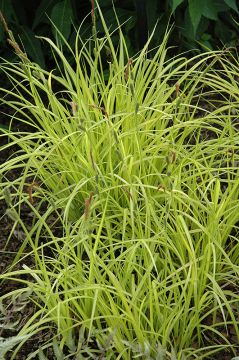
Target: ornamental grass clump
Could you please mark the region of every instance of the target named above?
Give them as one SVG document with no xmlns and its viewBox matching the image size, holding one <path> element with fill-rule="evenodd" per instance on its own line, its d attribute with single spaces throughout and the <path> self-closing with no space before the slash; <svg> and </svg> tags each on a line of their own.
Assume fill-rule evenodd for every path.
<svg viewBox="0 0 239 360">
<path fill-rule="evenodd" d="M 24 233 L 24 239 L 10 269 L 0 277 L 4 284 L 10 278 L 22 284 L 21 288 L 1 296 L 2 303 L 11 302 L 11 297 L 28 291 L 29 300 L 35 304 L 35 311 L 18 330 L 14 345 L 19 342 L 11 356 L 12 360 L 26 340 L 47 329 L 51 332 L 51 338 L 27 358 L 47 359 L 48 348 L 53 347 L 57 359 L 105 358 L 110 359 L 202 359 L 223 351 L 236 354 L 236 344 L 239 339 L 238 321 L 239 311 L 238 282 L 239 258 L 238 235 L 239 207 L 238 149 L 239 137 L 235 121 L 238 111 L 238 100 L 232 100 L 227 88 L 231 78 L 226 71 L 217 70 L 217 63 L 229 70 L 229 66 L 221 52 L 211 52 L 188 59 L 182 56 L 168 59 L 166 45 L 168 35 L 152 57 L 148 51 L 150 39 L 140 53 L 129 59 L 126 43 L 119 26 L 120 42 L 115 50 L 102 16 L 105 37 L 91 39 L 85 44 L 77 33 L 74 52 L 65 41 L 74 58 L 73 64 L 66 59 L 60 47 L 48 38 L 42 38 L 51 48 L 56 58 L 56 69 L 44 70 L 21 54 L 20 63 L 1 62 L 1 68 L 12 82 L 12 90 L 1 89 L 5 94 L 0 101 L 13 109 L 10 131 L 2 130 L 1 138 L 8 136 L 9 141 L 1 150 L 17 146 L 19 150 L 0 167 L 2 196 L 8 203 L 7 215 Z M 21 212 L 22 206 L 28 206 L 33 219 L 31 227 L 25 225 Z M 13 131 L 15 122 L 26 123 L 30 131 Z M 10 182 L 7 173 L 17 168 L 20 175 Z M 25 262 L 30 257 L 35 260 L 31 268 Z M 31 273 L 32 281 L 22 275 Z M 20 270 L 13 267 L 19 263 L 23 264 Z"/>
</svg>

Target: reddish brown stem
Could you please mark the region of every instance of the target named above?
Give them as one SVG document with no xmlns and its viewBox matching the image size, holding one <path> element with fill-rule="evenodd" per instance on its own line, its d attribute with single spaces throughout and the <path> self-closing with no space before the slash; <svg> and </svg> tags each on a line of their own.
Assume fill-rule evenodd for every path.
<svg viewBox="0 0 239 360">
<path fill-rule="evenodd" d="M 85 206 L 84 213 L 85 219 L 88 219 L 90 212 L 90 207 L 92 200 L 92 198 L 94 194 L 94 192 L 91 192 L 88 198 L 85 199 Z"/>
<path fill-rule="evenodd" d="M 34 187 L 39 187 L 39 184 L 38 183 L 34 181 L 34 182 L 27 187 L 27 192 L 29 197 L 29 201 L 33 206 L 34 202 L 33 195 L 33 191 Z"/>
</svg>

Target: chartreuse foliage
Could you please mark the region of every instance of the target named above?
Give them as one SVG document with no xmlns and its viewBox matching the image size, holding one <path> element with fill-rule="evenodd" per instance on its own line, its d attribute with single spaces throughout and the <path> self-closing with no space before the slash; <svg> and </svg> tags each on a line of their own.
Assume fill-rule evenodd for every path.
<svg viewBox="0 0 239 360">
<path fill-rule="evenodd" d="M 20 249 L 11 268 L 1 276 L 2 281 L 13 279 L 23 287 L 2 296 L 3 306 L 27 291 L 29 298 L 35 305 L 35 311 L 18 329 L 18 336 L 5 342 L 7 347 L 19 343 L 10 356 L 12 360 L 26 340 L 46 330 L 51 334 L 48 341 L 27 358 L 48 359 L 48 348 L 52 345 L 57 359 L 105 358 L 110 359 L 202 359 L 225 350 L 237 354 L 235 344 L 239 338 L 238 321 L 238 282 L 239 260 L 238 235 L 239 205 L 238 150 L 239 137 L 237 129 L 238 106 L 237 59 L 229 61 L 224 53 L 210 52 L 188 60 L 180 56 L 166 61 L 167 34 L 151 60 L 147 58 L 149 41 L 137 56 L 129 59 L 124 38 L 119 27 L 120 39 L 117 50 L 113 47 L 111 36 L 101 15 L 106 37 L 82 42 L 78 32 L 74 50 L 69 48 L 76 61 L 72 65 L 52 40 L 43 38 L 55 54 L 56 68 L 49 71 L 43 70 L 19 51 L 20 61 L 16 63 L 2 62 L 1 68 L 12 82 L 12 90 L 6 90 L 1 102 L 14 109 L 10 122 L 23 121 L 34 131 L 2 131 L 1 137 L 8 136 L 9 142 L 3 149 L 17 145 L 19 149 L 9 160 L 0 166 L 1 178 L 1 198 L 6 200 L 9 208 L 6 214 L 24 234 Z M 21 213 L 22 206 L 28 206 L 33 220 L 31 228 L 24 223 Z M 21 170 L 19 177 L 9 182 L 8 172 L 17 168 Z M 106 48 L 109 54 L 108 62 L 101 60 Z M 26 265 L 28 256 L 34 259 L 35 266 Z M 14 265 L 20 261 L 23 266 L 14 271 Z"/>
</svg>

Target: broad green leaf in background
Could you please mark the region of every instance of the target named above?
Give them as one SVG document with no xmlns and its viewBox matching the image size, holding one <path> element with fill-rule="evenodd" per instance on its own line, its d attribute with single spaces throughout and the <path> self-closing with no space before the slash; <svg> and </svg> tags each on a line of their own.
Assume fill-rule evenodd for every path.
<svg viewBox="0 0 239 360">
<path fill-rule="evenodd" d="M 224 1 L 230 8 L 234 10 L 238 13 L 239 13 L 238 8 L 236 1 L 237 0 L 224 0 Z"/>
<path fill-rule="evenodd" d="M 0 24 L 0 42 L 2 42 L 4 38 L 4 30 L 2 26 Z"/>
<path fill-rule="evenodd" d="M 126 27 L 127 25 L 127 24 L 134 15 L 133 11 L 128 10 L 121 8 L 115 7 L 115 11 L 112 7 L 104 11 L 104 19 L 110 31 L 114 31 L 118 26 L 118 23 L 115 14 L 116 12 L 119 23 L 123 24 L 124 23 Z M 96 19 L 96 25 L 97 31 L 102 32 L 104 31 L 103 28 L 100 18 Z"/>
<path fill-rule="evenodd" d="M 211 2 L 208 1 L 204 3 L 202 9 L 202 15 L 209 19 L 214 20 L 218 20 L 218 13 L 220 9 L 218 7 L 216 2 L 215 1 L 211 1 Z"/>
<path fill-rule="evenodd" d="M 11 0 L 10 2 L 8 2 L 5 0 L 0 0 L 0 9 L 3 15 L 7 22 L 12 21 L 10 20 L 16 16 Z M 0 22 L 0 42 L 3 41 L 4 37 L 4 30 L 2 25 Z"/>
<path fill-rule="evenodd" d="M 45 68 L 45 62 L 41 46 L 40 40 L 35 37 L 35 35 L 32 30 L 25 26 L 21 26 L 19 30 L 20 34 L 19 36 L 20 40 L 23 44 L 24 50 L 28 56 L 32 58 L 34 62 L 38 63 L 41 67 Z"/>
<path fill-rule="evenodd" d="M 2 124 L 1 123 L 1 118 L 0 120 L 0 129 L 2 129 L 9 130 L 9 126 Z"/>
<path fill-rule="evenodd" d="M 194 44 L 191 46 L 192 41 L 194 41 L 195 37 L 193 33 L 193 27 L 190 18 L 189 10 L 190 9 L 186 8 L 184 16 L 184 21 L 182 25 L 182 34 L 187 40 L 187 44 L 191 44 L 189 46 L 189 48 L 195 47 L 195 44 Z"/>
<path fill-rule="evenodd" d="M 210 34 L 206 33 L 204 33 L 201 37 L 200 41 L 199 42 L 203 49 L 204 49 L 208 51 L 213 50 L 212 43 L 211 45 L 212 36 Z"/>
<path fill-rule="evenodd" d="M 194 34 L 196 34 L 197 28 L 201 19 L 204 6 L 204 0 L 198 1 L 200 0 L 188 0 L 189 6 L 189 12 L 191 21 L 193 26 Z"/>
<path fill-rule="evenodd" d="M 112 4 L 112 0 L 99 0 L 98 3 L 101 8 L 104 7 L 109 7 L 110 5 L 110 8 Z"/>
<path fill-rule="evenodd" d="M 39 5 L 36 11 L 34 20 L 32 28 L 33 29 L 40 23 L 45 20 L 47 15 L 48 17 L 52 8 L 57 2 L 57 0 L 42 0 Z"/>
<path fill-rule="evenodd" d="M 11 1 L 1 0 L 0 1 L 0 9 L 4 16 L 8 21 L 12 20 L 12 18 L 16 16 L 15 11 L 14 9 Z"/>
<path fill-rule="evenodd" d="M 136 24 L 136 18 L 132 16 L 133 17 L 131 17 L 126 21 L 125 26 L 125 31 L 127 35 L 128 33 L 128 32 L 134 28 Z"/>
<path fill-rule="evenodd" d="M 172 11 L 173 13 L 176 9 L 184 0 L 173 0 L 172 5 Z"/>
<path fill-rule="evenodd" d="M 151 33 L 157 21 L 158 17 L 158 13 L 157 9 L 158 1 L 156 0 L 151 0 L 150 2 L 146 1 L 146 11 L 147 19 L 148 29 L 149 33 Z M 182 1 L 184 0 L 179 0 Z"/>
<path fill-rule="evenodd" d="M 224 12 L 229 12 L 229 8 L 227 4 L 223 1 L 225 0 L 218 0 L 208 1 L 204 0 L 202 4 L 202 10 L 203 16 L 209 19 L 214 20 L 218 20 L 218 14 Z"/>
<path fill-rule="evenodd" d="M 70 0 L 63 0 L 55 5 L 52 10 L 51 15 L 51 19 L 54 24 L 62 35 L 64 36 L 67 41 L 69 37 L 71 32 L 71 29 L 73 14 L 71 2 Z"/>
</svg>

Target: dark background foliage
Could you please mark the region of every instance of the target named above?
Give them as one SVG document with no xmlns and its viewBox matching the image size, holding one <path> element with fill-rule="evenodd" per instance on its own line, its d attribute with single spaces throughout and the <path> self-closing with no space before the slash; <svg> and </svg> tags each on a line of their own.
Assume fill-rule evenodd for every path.
<svg viewBox="0 0 239 360">
<path fill-rule="evenodd" d="M 192 49 L 197 50 L 214 49 L 231 46 L 238 46 L 239 32 L 239 12 L 236 0 L 98 0 L 108 27 L 112 32 L 117 26 L 116 13 L 120 23 L 124 23 L 123 29 L 130 52 L 134 53 L 142 48 L 147 38 L 157 23 L 151 47 L 157 46 L 161 41 L 168 25 L 174 24 L 169 41 L 173 54 Z M 55 30 L 50 20 L 51 19 L 70 43 L 74 44 L 75 31 L 82 23 L 81 36 L 86 39 L 92 35 L 92 19 L 90 13 L 94 0 L 0 0 L 0 7 L 9 27 L 13 32 L 16 39 L 23 47 L 30 58 L 44 67 L 51 62 L 51 54 L 49 50 L 35 35 L 42 36 L 48 36 L 52 38 L 56 36 Z M 2 25 L 0 31 L 0 56 L 10 59 L 14 56 L 13 49 L 8 45 Z M 96 12 L 96 28 L 99 33 L 103 31 L 100 19 Z M 112 39 L 117 45 L 117 31 Z"/>
</svg>

